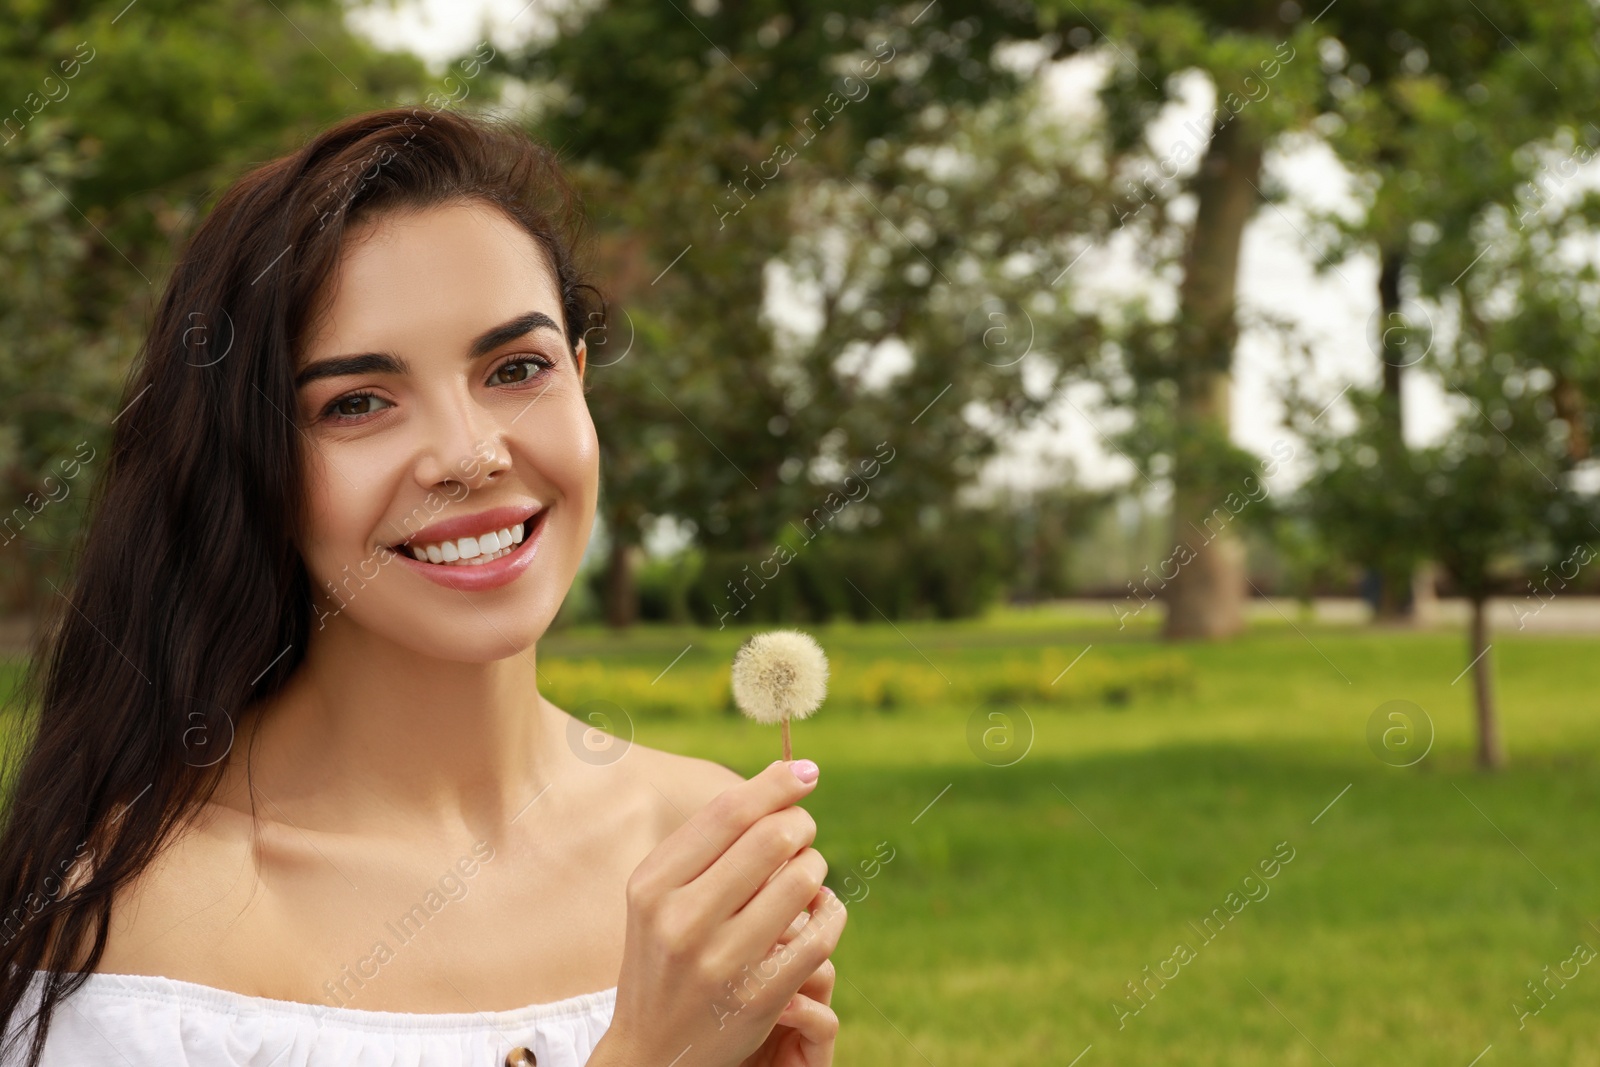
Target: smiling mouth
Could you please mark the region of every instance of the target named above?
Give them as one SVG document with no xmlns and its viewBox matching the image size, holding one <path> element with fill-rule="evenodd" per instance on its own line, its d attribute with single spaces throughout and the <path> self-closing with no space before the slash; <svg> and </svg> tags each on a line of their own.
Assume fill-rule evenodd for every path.
<svg viewBox="0 0 1600 1067">
<path fill-rule="evenodd" d="M 542 508 L 527 519 L 495 531 L 446 541 L 428 542 L 414 541 L 390 547 L 392 551 L 410 555 L 418 561 L 443 566 L 469 567 L 482 565 L 509 555 L 536 532 L 548 508 Z"/>
</svg>

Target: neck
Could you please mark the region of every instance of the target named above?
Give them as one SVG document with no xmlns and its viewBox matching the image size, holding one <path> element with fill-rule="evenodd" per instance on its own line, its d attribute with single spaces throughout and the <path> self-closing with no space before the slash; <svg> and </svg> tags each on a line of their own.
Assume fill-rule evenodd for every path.
<svg viewBox="0 0 1600 1067">
<path fill-rule="evenodd" d="M 250 756 L 252 780 L 262 815 L 325 828 L 414 827 L 418 822 L 480 829 L 506 825 L 544 788 L 556 767 L 551 746 L 562 742 L 555 714 L 538 692 L 534 646 L 503 659 L 480 662 L 438 659 L 341 620 L 313 635 L 306 658 L 284 689 L 253 713 L 254 751 Z M 248 736 L 235 747 L 250 750 Z"/>
</svg>

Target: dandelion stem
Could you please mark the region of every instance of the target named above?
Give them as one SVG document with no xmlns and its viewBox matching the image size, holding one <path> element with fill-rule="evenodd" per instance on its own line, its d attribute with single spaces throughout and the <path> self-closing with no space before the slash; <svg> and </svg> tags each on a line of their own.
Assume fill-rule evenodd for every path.
<svg viewBox="0 0 1600 1067">
<path fill-rule="evenodd" d="M 792 759 L 792 751 L 789 719 L 786 716 L 781 722 L 781 726 L 783 753 L 783 758 L 786 762 Z"/>
</svg>

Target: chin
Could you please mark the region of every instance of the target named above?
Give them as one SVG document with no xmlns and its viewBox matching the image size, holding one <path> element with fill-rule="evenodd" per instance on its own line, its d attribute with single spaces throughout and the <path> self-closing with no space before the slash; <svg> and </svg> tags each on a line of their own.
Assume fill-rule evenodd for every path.
<svg viewBox="0 0 1600 1067">
<path fill-rule="evenodd" d="M 546 626 L 524 614 L 517 625 L 506 624 L 485 614 L 481 615 L 463 605 L 469 618 L 459 618 L 460 625 L 447 625 L 449 620 L 437 614 L 415 626 L 394 631 L 392 617 L 379 632 L 380 636 L 423 657 L 462 663 L 488 663 L 523 654 L 532 649 L 543 634 Z"/>
<path fill-rule="evenodd" d="M 527 586 L 512 586 L 484 596 L 443 589 L 399 590 L 392 586 L 382 590 L 382 595 L 355 596 L 339 611 L 336 603 L 319 611 L 312 624 L 313 641 L 319 630 L 344 629 L 346 637 L 361 643 L 389 643 L 427 658 L 463 662 L 490 662 L 526 652 L 543 636 L 560 607 L 562 598 L 541 587 L 540 576 L 526 575 Z"/>
</svg>

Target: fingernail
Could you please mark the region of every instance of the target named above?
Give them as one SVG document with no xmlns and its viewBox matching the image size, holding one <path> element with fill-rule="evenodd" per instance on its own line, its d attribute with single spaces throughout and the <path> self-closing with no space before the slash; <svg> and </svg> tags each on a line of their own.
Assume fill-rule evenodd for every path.
<svg viewBox="0 0 1600 1067">
<path fill-rule="evenodd" d="M 796 777 L 803 783 L 810 784 L 816 781 L 819 776 L 819 767 L 814 761 L 807 759 L 791 762 L 791 769 Z"/>
</svg>

